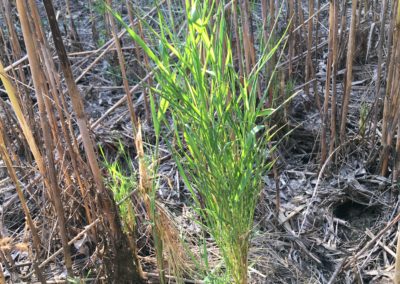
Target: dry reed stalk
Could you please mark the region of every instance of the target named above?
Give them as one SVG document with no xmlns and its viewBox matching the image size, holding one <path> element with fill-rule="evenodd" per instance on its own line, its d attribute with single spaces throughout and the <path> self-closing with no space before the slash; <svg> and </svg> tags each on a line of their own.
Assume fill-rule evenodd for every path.
<svg viewBox="0 0 400 284">
<path fill-rule="evenodd" d="M 340 27 L 339 44 L 340 48 L 338 56 L 340 60 L 342 59 L 345 49 L 346 43 L 345 45 L 346 40 L 345 35 L 346 37 L 347 16 L 347 0 L 342 0 L 342 2 L 340 6 L 342 7 L 341 14 L 341 22 Z"/>
<path fill-rule="evenodd" d="M 9 38 L 12 50 L 13 55 L 17 58 L 20 58 L 22 53 L 21 47 L 18 40 L 18 36 L 15 30 L 15 27 L 11 18 L 12 13 L 11 10 L 11 5 L 9 1 L 7 0 L 1 0 L 2 9 L 2 13 L 5 17 L 5 21 L 9 35 Z"/>
<path fill-rule="evenodd" d="M 396 70 L 395 72 L 396 76 L 396 80 L 394 80 L 394 91 L 396 98 L 396 103 L 395 107 L 397 115 L 397 120 L 393 123 L 397 123 L 397 132 L 396 147 L 395 151 L 396 155 L 393 176 L 393 181 L 397 181 L 400 174 L 400 122 L 399 107 L 400 101 L 399 97 L 400 97 L 399 93 L 400 89 L 399 76 L 400 69 L 397 63 L 395 66 Z M 397 1 L 397 7 L 396 24 L 396 28 L 395 35 L 397 43 L 395 62 L 399 62 L 400 58 L 400 34 L 399 30 L 400 28 L 400 6 Z M 399 276 L 399 283 L 400 281 L 400 275 Z M 398 267 L 400 268 L 400 263 Z M 398 271 L 400 273 L 400 269 Z"/>
<path fill-rule="evenodd" d="M 276 12 L 278 7 L 278 3 L 280 2 L 275 2 L 275 0 L 269 0 L 269 9 L 270 23 L 275 23 L 276 19 Z"/>
<path fill-rule="evenodd" d="M 248 1 L 241 0 L 240 3 L 241 11 L 243 39 L 244 52 L 246 72 L 246 75 L 249 75 L 253 67 L 256 63 L 256 58 L 254 44 L 254 36 L 252 22 L 252 16 L 248 5 L 249 5 Z"/>
<path fill-rule="evenodd" d="M 242 53 L 243 55 L 242 49 L 241 38 L 239 32 L 239 27 L 238 8 L 238 4 L 237 0 L 233 0 L 232 3 L 233 26 L 235 37 L 235 43 L 234 48 L 236 53 L 237 61 L 237 65 L 239 70 L 239 74 L 240 78 L 243 78 L 240 80 L 243 80 L 244 74 Z"/>
<path fill-rule="evenodd" d="M 293 64 L 292 60 L 294 56 L 295 50 L 295 46 L 294 27 L 295 23 L 294 18 L 294 12 L 295 14 L 294 7 L 294 0 L 288 0 L 288 5 L 289 17 L 288 22 L 290 22 L 289 34 L 288 45 L 288 57 L 289 63 L 288 76 L 291 77 L 293 72 Z"/>
<path fill-rule="evenodd" d="M 305 68 L 305 91 L 308 96 L 310 93 L 310 84 L 312 81 L 313 92 L 314 96 L 313 96 L 315 104 L 316 105 L 322 120 L 322 107 L 319 95 L 318 86 L 317 81 L 315 77 L 315 71 L 312 58 L 313 56 L 313 49 L 315 49 L 315 55 L 317 55 L 318 42 L 319 14 L 321 9 L 318 3 L 318 10 L 315 15 L 315 0 L 309 0 L 309 11 L 308 15 L 309 17 L 308 21 L 307 38 L 307 46 Z M 313 45 L 313 38 L 314 26 L 316 30 L 316 39 L 314 47 Z M 316 20 L 316 24 L 314 25 L 314 20 Z"/>
<path fill-rule="evenodd" d="M 79 177 L 79 173 L 83 173 L 84 170 L 86 174 L 90 175 L 90 168 L 85 161 L 81 157 L 78 143 L 78 139 L 75 136 L 75 132 L 73 126 L 72 119 L 73 121 L 72 115 L 69 110 L 68 105 L 66 101 L 66 93 L 59 87 L 59 97 L 63 111 L 62 111 L 65 115 L 65 120 L 67 131 L 64 135 L 66 143 L 70 153 L 71 161 L 76 167 L 75 175 Z M 80 178 L 78 178 L 78 184 L 82 192 L 82 196 L 84 197 L 88 195 L 88 192 L 91 187 L 89 186 L 81 186 L 81 183 L 79 183 Z M 57 84 L 61 87 L 60 78 L 59 74 L 56 78 L 58 79 Z M 53 67 L 54 70 L 58 70 L 54 66 Z M 90 199 L 85 201 L 90 202 Z M 84 190 L 86 187 L 87 191 Z"/>
<path fill-rule="evenodd" d="M 22 130 L 36 161 L 38 167 L 42 177 L 44 178 L 44 182 L 47 188 L 49 188 L 49 182 L 46 175 L 46 169 L 41 154 L 33 137 L 31 130 L 28 125 L 20 107 L 17 98 L 16 100 L 17 94 L 13 86 L 6 75 L 3 67 L 0 61 L 0 77 L 5 87 L 15 113 L 17 117 L 18 121 L 21 126 Z"/>
<path fill-rule="evenodd" d="M 56 115 L 55 110 L 53 107 L 54 100 L 51 100 L 50 97 L 58 96 L 55 94 L 56 90 L 51 84 L 48 86 L 44 84 L 44 92 L 49 96 L 45 96 L 44 100 L 46 111 L 48 117 L 51 134 L 53 150 L 52 151 L 56 150 L 58 156 L 63 158 L 59 160 L 57 172 L 62 172 L 66 173 L 63 175 L 65 183 L 66 189 L 65 194 L 66 194 L 65 198 L 68 200 L 79 200 L 75 194 L 74 188 L 75 188 L 74 184 L 71 179 L 69 163 L 67 162 L 65 163 L 60 161 L 65 161 L 66 153 L 63 143 L 62 135 L 59 131 L 58 122 L 55 116 Z M 54 72 L 52 72 L 47 63 L 49 57 L 41 56 L 42 59 L 46 62 L 42 68 L 44 76 L 48 82 L 54 81 L 53 79 Z M 42 46 L 41 47 L 42 56 L 48 54 L 44 50 L 48 50 Z M 54 164 L 56 167 L 56 160 L 54 160 Z M 72 208 L 76 207 L 72 204 Z M 59 197 L 61 198 L 61 194 Z"/>
<path fill-rule="evenodd" d="M 107 231 L 108 225 L 110 226 L 111 248 L 114 255 L 110 256 L 111 261 L 108 274 L 112 274 L 113 280 L 119 282 L 132 281 L 135 283 L 144 283 L 138 272 L 138 268 L 134 262 L 134 258 L 132 250 L 127 247 L 128 242 L 126 236 L 122 230 L 116 206 L 113 202 L 111 195 L 107 190 L 104 185 L 93 144 L 91 140 L 84 110 L 83 103 L 73 76 L 70 64 L 62 39 L 51 0 L 44 0 L 44 4 L 52 34 L 56 50 L 61 64 L 61 68 L 65 78 L 66 83 L 74 110 L 76 115 L 78 127 L 80 131 L 85 151 L 93 176 L 96 186 L 96 192 L 99 203 L 98 205 L 101 209 L 100 214 L 104 214 L 104 220 L 109 224 L 102 227 Z"/>
<path fill-rule="evenodd" d="M 141 124 L 139 123 L 135 139 L 135 144 L 139 162 L 139 193 L 144 203 L 147 214 L 154 223 L 153 232 L 153 237 L 157 238 L 160 243 L 159 251 L 156 250 L 157 256 L 157 263 L 160 274 L 160 281 L 166 281 L 165 274 L 165 270 L 163 262 L 163 251 L 167 252 L 167 257 L 171 259 L 167 262 L 171 265 L 174 272 L 178 277 L 182 277 L 182 271 L 191 269 L 190 264 L 180 240 L 179 233 L 173 221 L 173 217 L 168 214 L 167 210 L 156 201 L 151 199 L 151 195 L 153 190 L 153 178 L 151 172 L 157 165 L 153 163 L 150 167 L 146 164 L 142 137 Z"/>
<path fill-rule="evenodd" d="M 92 2 L 96 0 L 88 0 L 89 14 L 90 24 L 92 37 L 94 45 L 97 47 L 97 46 L 99 42 L 99 34 L 97 29 L 96 24 L 95 16 L 93 10 L 93 4 Z"/>
<path fill-rule="evenodd" d="M 264 32 L 263 36 L 265 45 L 274 44 L 275 38 L 275 29 L 276 25 L 275 20 L 275 1 L 271 0 L 267 4 L 267 0 L 262 0 L 262 12 Z M 273 81 L 275 79 L 271 77 L 275 75 L 274 74 L 274 66 L 276 66 L 276 62 L 277 60 L 275 52 L 266 67 L 266 77 Z M 267 108 L 273 106 L 274 95 L 274 91 L 272 87 L 268 90 L 268 100 L 264 103 Z M 269 17 L 269 22 L 267 21 Z"/>
<path fill-rule="evenodd" d="M 335 11 L 334 1 L 330 0 L 329 19 L 329 25 L 328 48 L 328 55 L 326 67 L 325 93 L 324 98 L 322 122 L 321 135 L 321 158 L 320 165 L 323 165 L 325 163 L 328 153 L 328 146 L 327 137 L 328 129 L 330 128 L 329 123 L 329 107 L 331 83 L 331 79 L 333 59 L 333 48 L 335 32 L 334 31 L 335 23 L 334 25 Z M 330 115 L 334 115 L 333 113 Z"/>
<path fill-rule="evenodd" d="M 49 82 L 43 84 L 43 93 L 48 95 L 44 96 L 43 99 L 52 137 L 50 134 L 50 146 L 54 148 L 55 144 L 59 157 L 65 157 L 66 153 L 62 144 L 62 136 L 59 132 L 58 123 L 55 116 L 55 112 L 53 106 L 53 102 L 57 101 L 58 93 L 57 93 L 61 88 L 60 80 L 54 63 L 52 55 L 49 50 L 50 48 L 45 35 L 40 24 L 41 20 L 36 4 L 33 0 L 28 1 L 33 24 L 31 27 L 32 33 L 35 34 L 38 46 L 37 50 L 39 59 L 42 63 L 42 75 L 43 82 Z M 75 197 L 74 186 L 69 174 L 69 166 L 59 162 L 59 172 L 65 172 L 64 179 L 66 185 L 68 197 L 73 200 L 79 200 L 79 198 Z M 54 193 L 56 212 L 58 216 L 65 215 L 63 206 L 61 200 L 62 199 L 60 189 L 56 187 L 53 187 Z M 67 246 L 66 227 L 62 233 L 64 239 L 63 242 L 64 247 Z M 59 119 L 61 124 L 65 123 L 62 120 L 63 113 L 59 110 Z M 65 227 L 65 224 L 60 224 L 60 226 Z M 58 81 L 58 85 L 55 85 L 55 81 Z M 54 176 L 57 177 L 56 172 L 54 172 Z M 55 159 L 53 162 L 55 169 Z M 63 219 L 61 223 L 66 222 Z M 50 152 L 54 152 L 52 148 Z M 51 101 L 50 97 L 54 98 Z"/>
<path fill-rule="evenodd" d="M 64 143 L 57 143 L 57 148 L 59 153 L 65 153 L 72 165 L 72 172 L 74 175 L 78 185 L 81 194 L 81 198 L 85 211 L 87 222 L 91 224 L 92 220 L 88 197 L 88 192 L 84 186 L 79 172 L 78 159 L 77 161 L 78 150 L 74 150 L 70 133 L 66 124 L 67 123 L 71 124 L 71 119 L 63 114 L 69 113 L 64 100 L 62 92 L 62 88 L 59 75 L 57 71 L 52 57 L 51 57 L 47 48 L 42 48 L 43 58 L 46 68 L 46 72 L 51 92 L 49 92 L 58 115 L 58 121 L 60 125 L 62 134 L 64 138 Z M 74 188 L 74 185 L 69 177 L 69 166 L 66 166 L 66 172 L 65 179 L 69 188 Z M 61 148 L 62 144 L 66 144 L 66 150 Z M 60 98 L 61 95 L 61 100 L 64 101 L 63 105 L 61 105 Z M 75 196 L 71 189 L 70 195 Z M 54 126 L 55 129 L 58 126 Z M 71 207 L 75 209 L 75 206 Z M 93 234 L 94 237 L 97 234 Z"/>
<path fill-rule="evenodd" d="M 322 107 L 321 100 L 319 94 L 318 85 L 317 81 L 315 77 L 315 70 L 313 66 L 310 69 L 311 74 L 310 75 L 310 79 L 313 80 L 313 84 L 314 100 L 322 120 Z M 320 44 L 318 44 L 318 40 L 319 26 L 320 28 L 319 21 L 319 17 L 321 9 L 320 1 L 318 0 L 318 6 L 317 4 L 318 9 L 316 14 L 315 17 L 316 21 L 315 28 L 315 36 L 316 40 L 314 45 L 313 50 L 315 50 L 314 56 L 317 56 L 319 46 L 324 45 L 324 43 Z"/>
<path fill-rule="evenodd" d="M 312 19 L 308 21 L 307 40 L 307 52 L 305 68 L 305 81 L 306 83 L 304 89 L 306 94 L 309 95 L 310 93 L 310 85 L 312 70 L 313 68 L 312 55 L 313 35 L 313 19 Z M 308 13 L 310 18 L 314 13 L 314 0 L 309 0 L 309 11 Z"/>
<path fill-rule="evenodd" d="M 127 103 L 129 111 L 132 124 L 133 132 L 133 137 L 135 137 L 136 130 L 138 121 L 132 101 L 132 99 L 130 91 L 129 84 L 126 72 L 125 59 L 118 36 L 117 26 L 116 25 L 113 17 L 110 12 L 108 12 L 110 25 L 111 27 L 111 32 L 113 36 L 115 42 L 115 46 L 117 51 L 118 58 L 121 74 L 124 90 L 126 94 L 127 98 Z M 112 7 L 112 0 L 107 0 L 108 6 Z"/>
<path fill-rule="evenodd" d="M 48 43 L 42 32 L 40 25 L 35 25 L 35 28 L 32 27 L 32 31 L 36 29 L 36 36 L 39 45 L 38 52 L 40 53 L 39 57 L 42 61 L 43 64 L 42 69 L 44 77 L 48 83 L 43 85 L 44 93 L 49 95 L 44 97 L 44 101 L 52 135 L 52 139 L 54 139 L 53 145 L 57 148 L 58 156 L 65 157 L 66 152 L 62 146 L 63 143 L 62 138 L 58 130 L 58 123 L 55 117 L 56 114 L 52 104 L 58 105 L 58 92 L 61 88 L 57 72 L 55 68 L 53 60 L 48 48 Z M 60 171 L 66 172 L 65 179 L 67 189 L 66 194 L 67 192 L 73 201 L 74 198 L 74 186 L 70 177 L 68 164 L 64 166 L 64 163 L 59 163 Z M 40 18 L 36 6 L 30 1 L 31 14 L 35 23 L 40 23 Z M 63 114 L 58 106 L 56 107 L 60 120 L 60 124 L 64 126 Z M 59 81 L 57 86 L 55 81 Z M 52 97 L 52 100 L 49 98 Z"/>
<path fill-rule="evenodd" d="M 78 154 L 73 147 L 70 133 L 68 130 L 67 122 L 71 123 L 69 118 L 65 117 L 64 113 L 68 113 L 68 109 L 61 106 L 60 97 L 64 95 L 58 90 L 62 90 L 60 79 L 53 60 L 47 48 L 41 47 L 42 57 L 45 69 L 44 69 L 47 80 L 49 84 L 49 98 L 52 102 L 55 108 L 54 115 L 49 116 L 52 121 L 53 137 L 59 137 L 58 141 L 55 142 L 59 156 L 65 157 L 65 163 L 59 163 L 60 170 L 64 172 L 64 180 L 66 184 L 66 194 L 68 194 L 66 200 L 70 200 L 70 207 L 74 212 L 80 205 L 82 200 L 85 213 L 86 221 L 91 224 L 92 220 L 88 196 L 89 191 L 83 184 L 79 170 L 78 162 L 77 158 Z M 72 180 L 71 176 L 75 177 L 81 196 L 77 196 L 77 192 L 74 190 L 76 186 Z M 48 99 L 46 109 L 47 107 L 52 115 L 51 107 Z M 61 133 L 56 133 L 55 130 L 59 128 L 58 125 L 60 125 Z M 75 218 L 81 219 L 81 215 Z M 95 231 L 93 235 L 96 236 Z M 57 116 L 58 120 L 54 117 Z"/>
<path fill-rule="evenodd" d="M 30 120 L 30 116 L 27 111 L 29 111 L 23 101 L 23 97 L 27 97 L 28 96 L 24 96 L 23 91 L 18 86 L 19 81 L 16 73 L 14 69 L 9 70 L 11 71 L 12 75 L 8 75 L 10 79 L 16 82 L 18 84 L 14 87 L 16 88 L 16 92 L 15 93 L 19 95 L 15 97 L 19 106 L 21 106 L 22 112 L 23 112 L 23 116 L 26 117 L 26 120 L 29 124 Z M 17 140 L 20 140 L 21 144 L 24 145 L 24 150 L 28 159 L 29 162 L 32 162 L 31 155 L 29 154 L 30 150 L 28 145 L 22 137 L 24 135 L 18 136 L 23 133 L 22 132 L 20 127 L 18 123 L 16 123 L 17 126 L 15 130 Z M 5 119 L 10 121 L 10 123 L 14 120 L 14 116 L 10 115 L 11 116 L 7 116 L 11 113 L 9 112 L 7 107 L 5 107 L 5 104 L 2 100 L 1 104 L 5 112 L 5 118 Z M 5 53 L 8 60 L 11 61 L 11 56 L 8 51 L 9 50 L 5 49 Z M 34 129 L 30 123 L 29 126 L 33 133 L 35 132 L 35 127 Z M 0 30 L 0 37 L 3 37 L 3 33 L 1 29 Z M 14 162 L 19 160 L 17 157 L 13 157 Z M 19 139 L 20 136 L 23 139 Z M 13 125 L 11 124 L 5 124 L 8 125 Z M 29 112 L 32 113 L 32 110 Z M 6 75 L 8 74 L 3 74 Z"/>
<path fill-rule="evenodd" d="M 70 0 L 65 0 L 66 8 L 66 17 L 69 18 L 69 36 L 71 40 L 72 46 L 75 51 L 82 51 L 83 49 L 78 32 L 77 31 L 74 21 L 73 16 L 71 12 L 71 7 Z"/>
<path fill-rule="evenodd" d="M 301 28 L 299 29 L 298 30 L 298 43 L 299 49 L 298 49 L 296 54 L 298 54 L 304 51 L 307 47 L 307 45 L 306 44 L 302 44 L 303 42 L 303 35 L 307 34 L 306 33 L 305 28 L 305 23 L 303 7 L 302 8 L 303 4 L 302 1 L 296 1 L 297 7 L 297 12 L 299 21 L 298 26 Z"/>
<path fill-rule="evenodd" d="M 241 5 L 242 31 L 242 36 L 244 55 L 244 61 L 246 76 L 250 76 L 249 75 L 253 68 L 256 64 L 256 53 L 254 43 L 254 35 L 252 15 L 249 6 L 249 1 L 245 0 L 240 0 Z M 257 81 L 256 86 L 258 96 L 261 100 L 262 94 L 259 80 Z"/>
<path fill-rule="evenodd" d="M 268 3 L 267 0 L 263 0 L 261 4 L 262 6 L 263 30 L 263 37 L 265 45 L 267 45 L 274 40 L 274 30 L 275 22 L 274 24 L 275 12 L 275 3 L 273 0 Z M 275 209 L 278 215 L 280 211 L 280 195 L 279 176 L 277 166 L 274 162 L 272 167 L 275 183 Z M 267 77 L 272 81 L 271 75 L 272 76 L 274 71 L 273 67 L 276 61 L 275 55 L 274 53 L 270 61 L 271 63 L 267 65 Z M 281 99 L 285 100 L 285 76 L 284 72 L 280 72 L 280 83 Z M 272 87 L 268 90 L 269 94 L 268 100 L 265 103 L 266 107 L 272 106 L 273 102 L 273 89 Z M 275 152 L 271 152 L 271 159 L 275 161 L 278 159 Z M 288 105 L 285 105 L 284 111 L 285 121 L 287 121 L 287 109 Z M 269 129 L 269 125 L 266 123 L 265 125 L 266 129 Z M 268 147 L 272 147 L 271 143 Z M 279 77 L 279 74 L 275 76 Z"/>
<path fill-rule="evenodd" d="M 22 57 L 22 50 L 20 44 L 18 40 L 18 36 L 13 22 L 11 17 L 12 13 L 11 5 L 9 0 L 1 0 L 4 10 L 3 13 L 5 17 L 6 21 L 7 28 L 11 45 L 12 52 L 12 56 L 14 59 L 18 59 Z M 28 88 L 24 85 L 27 81 L 24 71 L 21 66 L 18 66 L 17 71 L 18 71 L 19 79 L 23 85 L 22 90 L 20 91 L 24 91 L 25 95 L 21 98 L 23 102 L 22 106 L 24 111 L 27 115 L 29 124 L 31 128 L 35 130 L 34 116 L 32 102 L 27 94 L 28 94 Z M 18 78 L 14 73 L 13 76 L 14 78 Z M 16 87 L 18 88 L 18 84 Z"/>
<path fill-rule="evenodd" d="M 372 144 L 375 145 L 376 139 L 376 132 L 378 121 L 378 116 L 379 108 L 383 99 L 381 89 L 382 63 L 383 65 L 383 44 L 385 32 L 386 13 L 387 7 L 387 0 L 382 0 L 382 8 L 380 16 L 380 28 L 379 37 L 377 45 L 378 58 L 377 71 L 377 75 L 375 83 L 375 91 L 376 99 L 375 103 L 373 107 L 373 112 L 372 129 L 371 134 Z"/>
<path fill-rule="evenodd" d="M 348 46 L 346 64 L 346 72 L 345 91 L 343 95 L 343 100 L 341 113 L 340 136 L 340 140 L 341 144 L 344 144 L 346 139 L 346 128 L 348 109 L 352 84 L 353 74 L 353 64 L 355 48 L 356 24 L 357 20 L 356 18 L 357 6 L 358 0 L 352 0 L 352 9 L 350 29 Z"/>
<path fill-rule="evenodd" d="M 273 38 L 274 38 L 275 31 L 272 27 L 276 24 L 276 12 L 279 11 L 278 1 L 277 3 L 273 0 L 269 0 L 269 9 L 270 27 L 271 31 L 269 36 Z M 275 58 L 275 54 L 274 53 L 273 58 Z M 275 59 L 274 63 L 276 61 Z"/>
<path fill-rule="evenodd" d="M 393 114 L 393 119 L 390 126 L 389 127 L 390 131 L 388 134 L 388 142 L 387 140 L 388 145 L 391 145 L 394 136 L 394 132 L 397 130 L 396 145 L 395 152 L 394 156 L 395 156 L 394 162 L 395 161 L 393 168 L 393 173 L 392 178 L 393 182 L 396 182 L 399 176 L 400 170 L 400 128 L 399 130 L 400 125 L 399 116 L 400 118 L 399 101 L 398 93 L 400 90 L 400 86 L 398 82 L 398 78 L 397 77 L 395 82 L 394 80 L 394 84 L 393 89 L 396 94 L 395 100 L 393 102 L 394 110 L 393 108 L 394 116 Z M 400 60 L 400 54 L 397 52 L 396 59 L 396 60 Z M 400 70 L 399 71 L 396 67 L 397 75 Z"/>
<path fill-rule="evenodd" d="M 332 85 L 331 108 L 331 115 L 330 142 L 329 155 L 333 155 L 336 145 L 337 136 L 336 132 L 337 124 L 337 84 L 338 62 L 338 0 L 333 0 L 333 25 L 332 56 Z"/>
<path fill-rule="evenodd" d="M 23 113 L 22 109 L 20 105 L 20 100 L 18 100 L 18 94 L 12 84 L 8 78 L 1 61 L 0 62 L 0 78 L 5 88 L 13 109 L 23 133 L 36 162 L 40 172 L 44 179 L 46 184 L 47 178 L 45 174 L 46 172 L 42 156 L 40 152 L 31 129 Z"/>
<path fill-rule="evenodd" d="M 263 35 L 264 43 L 267 44 L 268 42 L 269 35 L 268 30 L 269 26 L 268 15 L 268 11 L 269 9 L 267 0 L 262 0 L 261 3 L 261 11 L 263 23 L 262 29 L 263 31 Z"/>
<path fill-rule="evenodd" d="M 19 14 L 19 18 L 21 22 L 21 26 L 27 51 L 32 74 L 33 82 L 36 94 L 39 110 L 40 123 L 42 128 L 44 144 L 46 152 L 45 152 L 47 163 L 46 172 L 49 182 L 48 190 L 51 196 L 51 200 L 56 210 L 59 223 L 59 231 L 64 251 L 64 255 L 65 265 L 69 276 L 73 275 L 71 255 L 66 231 L 66 225 L 60 190 L 58 185 L 53 154 L 53 141 L 48 118 L 46 114 L 46 108 L 45 104 L 47 104 L 47 112 L 49 112 L 48 105 L 49 103 L 46 94 L 45 80 L 43 77 L 43 72 L 40 67 L 41 66 L 40 61 L 36 52 L 38 49 L 33 38 L 34 32 L 30 26 L 27 16 L 27 8 L 22 1 L 18 0 L 17 3 L 17 9 Z M 34 25 L 40 25 L 35 20 Z M 36 12 L 31 10 L 33 14 Z"/>
<path fill-rule="evenodd" d="M 113 17 L 109 11 L 109 19 L 111 27 L 111 31 L 115 41 L 116 50 L 117 50 L 119 64 L 122 78 L 124 90 L 126 94 L 127 98 L 127 103 L 129 111 L 132 124 L 133 133 L 133 137 L 136 137 L 136 133 L 138 125 L 138 119 L 135 112 L 130 91 L 129 84 L 126 72 L 126 68 L 125 59 L 118 36 L 117 26 L 116 25 Z M 130 247 L 132 249 L 136 264 L 138 268 L 138 272 L 143 279 L 143 273 L 142 268 L 137 256 L 137 251 L 135 232 L 135 227 L 130 227 L 129 230 L 131 233 L 127 235 Z M 107 4 L 112 7 L 112 0 L 107 0 Z M 135 225 L 133 221 L 130 225 Z M 131 21 L 132 26 L 134 21 Z M 132 211 L 131 214 L 135 214 Z"/>
<path fill-rule="evenodd" d="M 135 143 L 137 155 L 139 162 L 139 191 L 142 199 L 145 205 L 146 211 L 150 219 L 153 223 L 152 229 L 153 233 L 158 270 L 159 270 L 159 279 L 161 284 L 165 284 L 166 282 L 164 263 L 163 252 L 163 241 L 164 241 L 161 237 L 161 232 L 157 224 L 160 220 L 158 218 L 156 210 L 152 205 L 152 202 L 150 196 L 152 193 L 153 187 L 153 183 L 151 179 L 149 171 L 145 161 L 145 156 L 143 146 L 142 138 L 141 125 L 139 121 L 135 139 Z"/>
<path fill-rule="evenodd" d="M 25 198 L 11 160 L 8 154 L 7 150 L 5 146 L 4 131 L 4 127 L 0 118 L 0 155 L 5 163 L 7 169 L 10 177 L 14 184 L 17 192 L 18 197 L 20 201 L 27 223 L 32 235 L 33 245 L 36 251 L 36 257 L 32 257 L 32 261 L 35 272 L 40 282 L 44 284 L 46 281 L 43 275 L 42 271 L 38 266 L 39 256 L 41 249 L 41 242 L 39 236 L 38 231 L 34 223 L 32 218 Z"/>
<path fill-rule="evenodd" d="M 315 58 L 317 58 L 318 54 L 318 42 L 319 36 L 320 22 L 321 0 L 317 0 L 317 12 L 315 18 L 316 19 L 315 26 L 315 37 L 316 39 L 314 48 L 315 50 Z"/>
<path fill-rule="evenodd" d="M 393 64 L 396 57 L 396 47 L 398 44 L 398 40 L 396 29 L 395 30 L 396 25 L 397 15 L 396 10 L 398 6 L 398 1 L 396 1 L 394 7 L 392 7 L 392 14 L 391 25 L 389 30 L 388 43 L 389 51 L 388 56 L 386 62 L 388 69 L 386 81 L 386 90 L 385 94 L 383 114 L 382 129 L 382 148 L 380 162 L 380 174 L 385 176 L 387 172 L 389 161 L 389 157 L 393 134 L 392 133 L 393 115 L 392 117 L 393 107 L 396 106 L 394 102 L 393 94 L 395 94 L 393 91 L 393 86 L 394 76 L 396 76 L 395 69 L 395 64 Z M 393 46 L 391 45 L 393 42 Z"/>
</svg>

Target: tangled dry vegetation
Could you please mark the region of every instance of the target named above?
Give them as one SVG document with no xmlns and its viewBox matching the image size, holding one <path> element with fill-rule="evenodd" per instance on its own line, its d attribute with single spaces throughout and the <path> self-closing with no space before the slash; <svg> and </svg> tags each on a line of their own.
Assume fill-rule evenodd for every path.
<svg viewBox="0 0 400 284">
<path fill-rule="evenodd" d="M 386 283 L 400 283 L 400 264 L 395 257 L 400 253 L 398 181 L 400 166 L 400 8 L 399 0 L 312 0 L 258 1 L 98 0 L 77 1 L 63 0 L 0 0 L 0 283 Z"/>
</svg>

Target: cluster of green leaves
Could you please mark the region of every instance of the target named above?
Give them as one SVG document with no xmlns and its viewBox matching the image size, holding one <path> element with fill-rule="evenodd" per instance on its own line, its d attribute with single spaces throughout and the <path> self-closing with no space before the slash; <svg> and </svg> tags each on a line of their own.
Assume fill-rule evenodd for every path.
<svg viewBox="0 0 400 284">
<path fill-rule="evenodd" d="M 119 142 L 118 155 L 116 156 L 121 156 L 123 160 L 127 165 L 127 168 L 124 169 L 118 159 L 111 161 L 107 159 L 105 154 L 102 148 L 100 146 L 100 152 L 102 156 L 104 165 L 108 173 L 107 185 L 112 191 L 114 196 L 115 202 L 119 204 L 119 209 L 121 218 L 126 229 L 133 228 L 135 227 L 135 214 L 132 206 L 131 199 L 127 198 L 137 187 L 136 174 L 132 166 L 132 161 L 124 150 L 124 146 Z"/>
<path fill-rule="evenodd" d="M 159 14 L 159 32 L 148 26 L 158 40 L 158 50 L 154 50 L 137 34 L 125 24 L 130 36 L 139 44 L 154 63 L 157 85 L 153 90 L 160 100 L 151 99 L 154 126 L 157 137 L 161 136 L 161 127 L 163 123 L 174 133 L 176 143 L 170 146 L 181 175 L 193 198 L 196 210 L 204 222 L 202 226 L 213 237 L 221 252 L 224 262 L 224 273 L 236 283 L 247 283 L 247 277 L 249 244 L 256 204 L 263 185 L 262 178 L 271 166 L 267 144 L 271 137 L 269 129 L 265 127 L 267 119 L 273 110 L 263 108 L 263 98 L 257 98 L 257 83 L 261 70 L 276 51 L 280 42 L 268 52 L 264 51 L 257 64 L 247 76 L 241 79 L 235 68 L 232 49 L 223 4 L 216 5 L 214 1 L 186 1 L 186 17 L 187 31 L 183 38 L 178 38 L 168 26 L 161 12 Z M 122 19 L 117 13 L 113 14 L 123 23 Z"/>
</svg>

